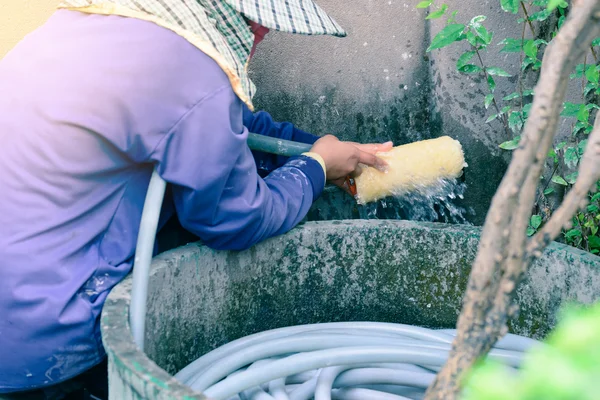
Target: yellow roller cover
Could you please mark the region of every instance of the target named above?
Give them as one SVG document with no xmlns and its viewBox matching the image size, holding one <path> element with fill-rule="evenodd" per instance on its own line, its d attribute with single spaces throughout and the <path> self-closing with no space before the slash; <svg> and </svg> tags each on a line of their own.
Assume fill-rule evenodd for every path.
<svg viewBox="0 0 600 400">
<path fill-rule="evenodd" d="M 388 196 L 400 195 L 404 193 L 434 186 L 442 179 L 458 178 L 462 173 L 463 167 L 467 166 L 464 159 L 464 154 L 460 142 L 447 136 L 421 141 L 395 147 L 387 152 L 378 153 L 377 155 L 388 163 L 389 167 L 387 172 L 383 173 L 372 167 L 364 167 L 362 174 L 355 179 L 357 193 L 356 198 L 359 205 L 375 201 Z"/>
</svg>

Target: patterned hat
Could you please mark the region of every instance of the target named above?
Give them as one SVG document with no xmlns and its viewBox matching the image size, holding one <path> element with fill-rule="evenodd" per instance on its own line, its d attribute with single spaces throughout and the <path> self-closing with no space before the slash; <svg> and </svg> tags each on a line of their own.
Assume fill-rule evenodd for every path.
<svg viewBox="0 0 600 400">
<path fill-rule="evenodd" d="M 256 89 L 248 75 L 247 67 L 254 40 L 254 36 L 247 22 L 248 19 L 270 29 L 286 32 L 310 35 L 331 35 L 343 38 L 347 34 L 339 25 L 311 0 L 63 0 L 59 7 L 89 13 L 108 15 L 117 15 L 149 21 L 171 30 L 188 41 L 213 59 L 226 73 L 237 96 L 253 110 L 252 101 Z"/>
<path fill-rule="evenodd" d="M 248 19 L 258 23 L 270 29 L 296 34 L 317 35 L 331 35 L 339 37 L 345 37 L 346 33 L 330 16 L 311 0 L 275 0 L 271 1 L 259 0 L 224 0 Z"/>
</svg>

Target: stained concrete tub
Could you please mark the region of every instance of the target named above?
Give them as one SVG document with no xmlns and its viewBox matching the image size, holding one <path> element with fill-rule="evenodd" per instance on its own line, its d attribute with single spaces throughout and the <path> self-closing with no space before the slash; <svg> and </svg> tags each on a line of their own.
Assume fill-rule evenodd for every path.
<svg viewBox="0 0 600 400">
<path fill-rule="evenodd" d="M 298 324 L 357 320 L 395 322 L 432 327 L 453 327 L 457 318 L 470 267 L 476 253 L 480 230 L 476 227 L 402 221 L 355 221 L 308 222 L 285 235 L 268 240 L 245 252 L 215 252 L 199 244 L 191 244 L 159 255 L 152 263 L 146 325 L 146 354 L 139 351 L 132 341 L 128 320 L 131 278 L 127 278 L 110 293 L 102 315 L 102 335 L 109 357 L 111 399 L 204 399 L 202 395 L 177 382 L 172 375 L 203 354 L 229 341 L 260 331 Z M 568 301 L 590 303 L 600 298 L 600 258 L 554 242 L 531 268 L 516 296 L 522 312 L 511 323 L 511 331 L 542 339 L 556 323 L 556 314 L 562 304 Z"/>
</svg>

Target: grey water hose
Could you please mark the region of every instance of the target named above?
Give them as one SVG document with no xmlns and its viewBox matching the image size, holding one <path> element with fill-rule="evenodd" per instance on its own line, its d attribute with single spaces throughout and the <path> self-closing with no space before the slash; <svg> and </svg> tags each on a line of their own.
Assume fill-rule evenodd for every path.
<svg viewBox="0 0 600 400">
<path fill-rule="evenodd" d="M 175 378 L 194 389 L 203 392 L 213 400 L 410 400 L 419 399 L 447 358 L 456 331 L 449 329 L 435 330 L 409 325 L 375 322 L 338 322 L 288 327 L 262 332 L 235 340 L 200 357 L 176 374 Z M 135 343 L 143 350 L 148 282 L 155 239 L 166 183 L 157 172 L 153 171 L 143 209 L 134 261 L 130 324 Z M 523 352 L 541 344 L 535 340 L 515 335 L 508 335 L 496 344 L 488 357 L 514 368 L 520 367 Z M 294 156 L 309 151 L 311 146 L 258 135 L 250 134 L 248 144 L 251 149 L 284 156 Z"/>
<path fill-rule="evenodd" d="M 166 187 L 166 183 L 154 169 L 151 177 L 146 196 L 141 219 L 134 258 L 132 293 L 130 309 L 130 324 L 134 341 L 140 349 L 144 351 L 144 339 L 147 293 L 149 273 L 160 214 Z M 297 156 L 309 151 L 312 145 L 260 135 L 253 133 L 249 133 L 247 143 L 250 149 L 283 156 Z"/>
</svg>

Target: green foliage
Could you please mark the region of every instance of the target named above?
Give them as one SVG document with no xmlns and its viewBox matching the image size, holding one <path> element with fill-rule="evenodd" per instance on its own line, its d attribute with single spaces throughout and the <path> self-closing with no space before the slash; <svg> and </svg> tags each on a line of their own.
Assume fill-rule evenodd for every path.
<svg viewBox="0 0 600 400">
<path fill-rule="evenodd" d="M 495 37 L 494 32 L 485 26 L 487 15 L 476 15 L 467 20 L 465 15 L 462 23 L 456 22 L 457 10 L 453 11 L 445 27 L 437 33 L 427 51 L 453 46 L 461 48 L 461 54 L 456 63 L 456 73 L 482 78 L 481 90 L 475 90 L 474 93 L 482 93 L 481 102 L 489 114 L 484 122 L 502 128 L 508 136 L 498 145 L 503 150 L 512 151 L 518 148 L 522 132 L 530 113 L 534 94 L 532 87 L 527 87 L 525 76 L 536 76 L 542 67 L 543 56 L 548 44 L 544 37 L 539 37 L 540 31 L 549 31 L 548 37 L 554 37 L 563 24 L 570 7 L 569 2 L 562 0 L 499 0 L 496 4 L 503 11 L 513 15 L 517 23 L 523 24 L 521 37 Z M 548 196 L 561 196 L 570 190 L 577 180 L 577 170 L 596 114 L 600 104 L 600 63 L 596 57 L 600 57 L 600 49 L 593 48 L 600 45 L 600 38 L 596 38 L 592 43 L 594 59 L 586 58 L 569 77 L 576 82 L 573 86 L 581 87 L 581 98 L 563 104 L 560 127 L 567 127 L 568 142 L 560 143 L 549 152 L 547 162 L 552 168 L 552 174 L 542 181 L 535 209 L 527 231 L 529 235 L 534 234 L 553 211 L 545 206 Z M 600 222 L 600 213 L 594 214 L 594 207 L 600 207 L 600 203 L 579 214 L 573 228 L 564 232 L 561 241 L 595 253 L 600 252 L 600 237 L 597 233 Z M 488 46 L 501 46 L 499 51 L 512 59 L 517 67 L 512 70 L 505 70 L 489 63 L 487 56 Z M 512 93 L 497 95 L 497 82 L 510 77 L 515 77 Z M 428 19 L 439 18 L 451 12 L 445 3 L 429 13 Z M 416 6 L 422 8 L 434 6 L 432 1 L 423 1 Z"/>
<path fill-rule="evenodd" d="M 478 364 L 466 379 L 463 400 L 578 400 L 597 400 L 600 392 L 600 323 L 600 303 L 590 307 L 570 307 L 563 311 L 563 317 L 556 329 L 552 332 L 546 341 L 545 345 L 537 347 L 525 354 L 520 374 L 515 374 L 506 367 L 495 362 L 485 361 Z"/>
</svg>

